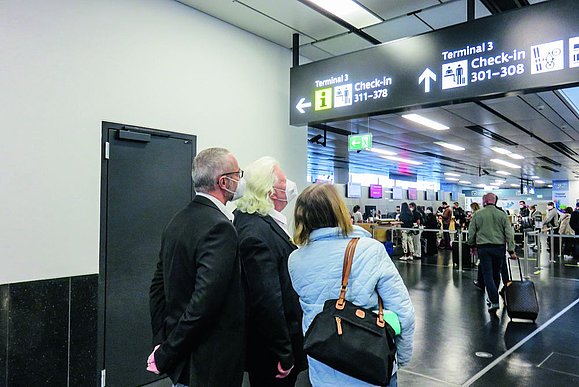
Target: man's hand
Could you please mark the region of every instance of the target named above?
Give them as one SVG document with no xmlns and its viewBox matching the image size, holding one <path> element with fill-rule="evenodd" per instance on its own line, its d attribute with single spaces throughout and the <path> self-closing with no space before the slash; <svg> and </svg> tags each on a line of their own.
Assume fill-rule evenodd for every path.
<svg viewBox="0 0 579 387">
<path fill-rule="evenodd" d="M 517 260 L 518 258 L 517 254 L 515 253 L 517 252 L 513 252 L 509 254 L 509 258 L 512 260 Z"/>
<path fill-rule="evenodd" d="M 283 370 L 283 369 L 280 362 L 278 362 L 277 367 L 278 374 L 274 377 L 276 378 L 279 379 L 282 379 L 288 376 L 294 367 L 293 365 L 287 370 Z"/>
<path fill-rule="evenodd" d="M 160 345 L 157 345 L 149 356 L 147 362 L 148 365 L 146 369 L 147 371 L 152 372 L 158 375 L 160 374 L 160 373 L 157 368 L 154 355 L 155 351 L 159 348 Z"/>
</svg>

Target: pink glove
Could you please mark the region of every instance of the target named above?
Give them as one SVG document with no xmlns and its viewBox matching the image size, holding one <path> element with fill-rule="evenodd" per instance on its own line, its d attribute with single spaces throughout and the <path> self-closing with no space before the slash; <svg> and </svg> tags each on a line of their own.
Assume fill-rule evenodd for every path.
<svg viewBox="0 0 579 387">
<path fill-rule="evenodd" d="M 160 373 L 157 368 L 154 355 L 155 351 L 159 348 L 160 345 L 157 345 L 149 356 L 147 362 L 148 365 L 146 369 L 147 371 L 152 372 L 158 375 L 160 374 Z"/>
<path fill-rule="evenodd" d="M 294 367 L 293 365 L 288 369 L 290 370 L 283 370 L 283 369 L 280 362 L 278 362 L 277 367 L 278 373 L 275 377 L 275 378 L 280 379 L 282 379 L 288 376 Z"/>
</svg>

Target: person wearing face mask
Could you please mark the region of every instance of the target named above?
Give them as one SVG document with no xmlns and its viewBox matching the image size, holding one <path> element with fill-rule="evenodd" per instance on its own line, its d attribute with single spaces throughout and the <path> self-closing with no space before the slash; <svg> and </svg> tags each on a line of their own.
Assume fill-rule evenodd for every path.
<svg viewBox="0 0 579 387">
<path fill-rule="evenodd" d="M 240 194 L 243 186 L 243 174 L 234 155 L 224 148 L 209 148 L 199 153 L 194 159 L 192 174 L 196 195 L 189 205 L 174 216 L 163 232 L 158 262 L 150 288 L 150 310 L 154 349 L 147 360 L 147 370 L 157 374 L 167 374 L 175 386 L 241 387 L 243 378 L 243 359 L 245 328 L 245 294 L 242 280 L 241 265 L 238 255 L 238 238 L 236 230 L 232 223 L 233 215 L 224 205 Z"/>
<path fill-rule="evenodd" d="M 468 230 L 468 244 L 472 247 L 473 253 L 477 253 L 480 260 L 479 269 L 481 271 L 488 297 L 490 302 L 488 312 L 495 316 L 499 306 L 499 295 L 498 288 L 500 284 L 500 277 L 502 268 L 505 264 L 505 249 L 509 254 L 511 259 L 518 259 L 515 252 L 514 231 L 505 213 L 496 207 L 498 197 L 492 193 L 488 193 L 484 195 L 482 200 L 484 208 L 478 211 L 471 221 Z M 503 277 L 504 285 L 507 283 L 507 278 Z"/>
<path fill-rule="evenodd" d="M 287 218 L 281 211 L 298 196 L 297 184 L 287 178 L 276 160 L 270 157 L 263 157 L 246 166 L 247 189 L 243 198 L 237 201 L 234 224 L 238 231 L 242 271 L 247 287 L 247 303 L 248 307 L 247 328 L 246 370 L 252 387 L 294 386 L 298 373 L 307 367 L 307 361 L 303 349 L 303 336 L 301 326 L 302 314 L 298 297 L 292 286 L 288 272 L 288 257 L 297 248 L 292 241 L 287 224 Z"/>
</svg>

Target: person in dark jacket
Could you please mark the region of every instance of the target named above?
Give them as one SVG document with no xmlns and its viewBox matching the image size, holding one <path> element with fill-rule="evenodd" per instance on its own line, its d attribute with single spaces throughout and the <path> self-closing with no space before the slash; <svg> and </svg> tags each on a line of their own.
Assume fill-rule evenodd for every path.
<svg viewBox="0 0 579 387">
<path fill-rule="evenodd" d="M 224 207 L 227 202 L 241 195 L 243 191 L 243 174 L 234 155 L 222 148 L 210 148 L 201 152 L 195 157 L 193 165 L 193 178 L 196 196 L 188 206 L 174 216 L 163 232 L 158 264 L 150 287 L 150 308 L 154 350 L 149 357 L 147 370 L 157 374 L 166 373 L 176 386 L 215 387 L 238 387 L 242 385 L 245 316 L 244 289 L 242 283 L 237 233 L 232 223 L 233 214 Z"/>
<path fill-rule="evenodd" d="M 299 372 L 307 367 L 307 361 L 303 349 L 303 335 L 301 327 L 302 315 L 299 299 L 292 286 L 288 272 L 288 257 L 297 248 L 292 241 L 287 226 L 287 217 L 280 212 L 298 195 L 296 184 L 287 178 L 275 159 L 263 156 L 246 167 L 247 190 L 242 198 L 237 201 L 234 224 L 238 231 L 242 271 L 247 284 L 247 303 L 248 309 L 246 366 L 251 387 L 294 386 Z"/>
<path fill-rule="evenodd" d="M 579 235 L 579 203 L 577 203 L 575 209 L 571 215 L 569 224 L 572 229 L 574 230 L 575 234 L 575 235 Z M 579 241 L 576 237 L 573 241 L 574 243 L 573 254 L 572 254 L 575 259 L 579 259 Z"/>
<path fill-rule="evenodd" d="M 429 256 L 436 255 L 438 250 L 437 247 L 437 231 L 424 231 L 423 233 L 427 241 L 426 250 L 426 255 Z M 424 223 L 425 229 L 440 229 L 440 226 L 435 215 L 433 213 L 433 207 L 427 207 L 425 213 L 425 219 Z"/>
<path fill-rule="evenodd" d="M 413 231 L 407 230 L 402 230 L 402 244 L 404 255 L 399 259 L 404 261 L 408 260 L 412 261 L 413 259 L 414 252 L 413 235 Z M 401 206 L 400 215 L 399 219 L 402 223 L 401 228 L 413 228 L 414 222 L 414 217 L 409 207 L 408 203 L 404 202 Z"/>
</svg>

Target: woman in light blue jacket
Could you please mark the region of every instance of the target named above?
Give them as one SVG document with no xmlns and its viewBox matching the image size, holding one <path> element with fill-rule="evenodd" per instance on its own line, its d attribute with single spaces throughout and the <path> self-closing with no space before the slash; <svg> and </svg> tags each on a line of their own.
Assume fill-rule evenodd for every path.
<svg viewBox="0 0 579 387">
<path fill-rule="evenodd" d="M 361 238 L 356 248 L 348 284 L 346 299 L 361 307 L 378 310 L 378 293 L 383 300 L 384 308 L 393 311 L 398 315 L 401 326 L 401 334 L 396 337 L 397 357 L 390 386 L 397 386 L 396 372 L 398 367 L 406 365 L 410 361 L 412 354 L 414 326 L 415 322 L 414 311 L 408 292 L 397 270 L 382 244 L 372 238 L 368 232 L 357 226 L 352 226 L 346 206 L 333 186 L 328 184 L 309 186 L 297 199 L 294 217 L 295 227 L 294 242 L 301 247 L 290 255 L 288 265 L 292 284 L 299 297 L 303 313 L 303 329 L 305 333 L 316 315 L 321 312 L 325 301 L 339 297 L 344 253 L 349 240 L 354 237 Z M 358 386 L 369 386 L 369 384 L 339 372 L 312 358 L 308 357 L 310 382 L 315 387 Z"/>
</svg>

